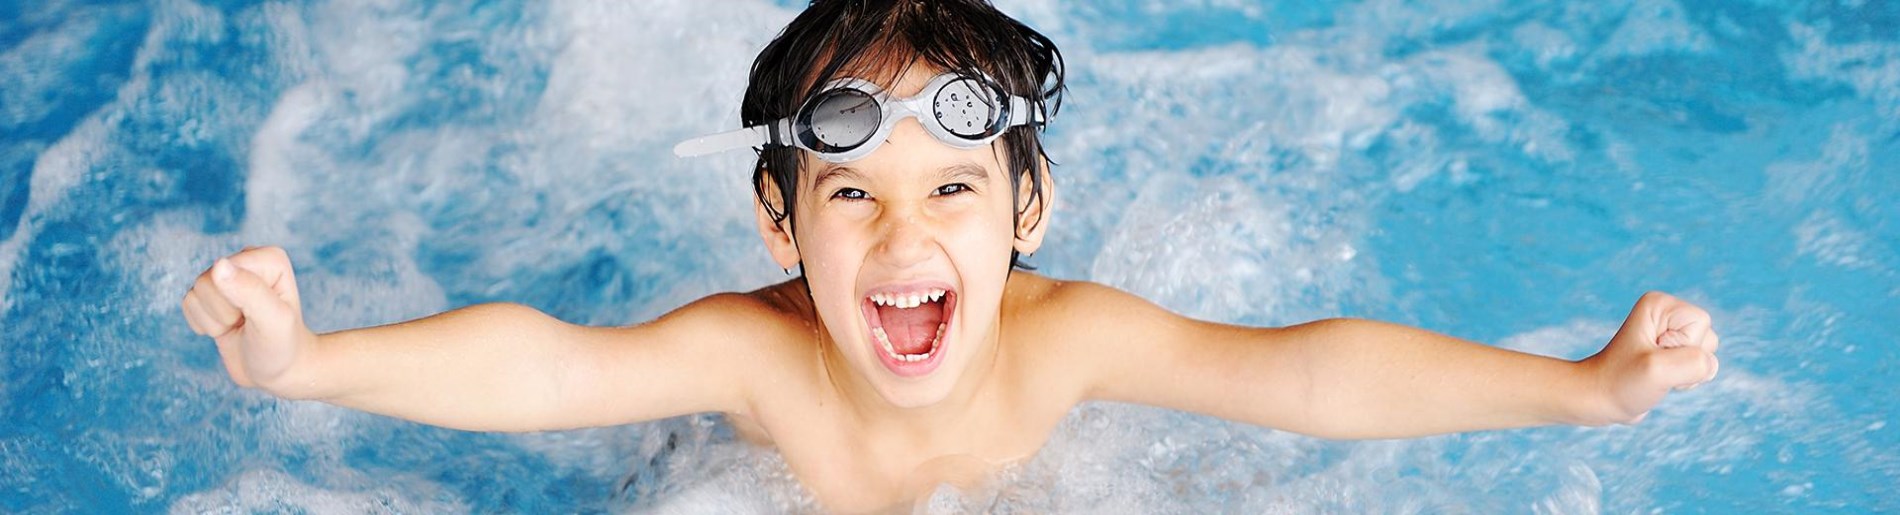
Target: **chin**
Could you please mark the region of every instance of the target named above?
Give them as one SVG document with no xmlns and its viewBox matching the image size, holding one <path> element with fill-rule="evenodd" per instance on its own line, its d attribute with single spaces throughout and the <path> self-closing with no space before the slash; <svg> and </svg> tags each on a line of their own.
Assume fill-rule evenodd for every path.
<svg viewBox="0 0 1900 515">
<path fill-rule="evenodd" d="M 948 366 L 938 371 L 939 375 L 923 378 L 919 381 L 887 381 L 878 388 L 885 401 L 898 408 L 908 409 L 929 407 L 943 402 L 955 388 L 956 375 L 949 373 Z"/>
</svg>

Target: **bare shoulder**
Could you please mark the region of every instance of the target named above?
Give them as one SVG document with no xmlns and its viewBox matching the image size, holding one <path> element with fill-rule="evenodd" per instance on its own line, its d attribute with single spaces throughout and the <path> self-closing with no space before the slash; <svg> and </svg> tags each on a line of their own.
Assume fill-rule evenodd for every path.
<svg viewBox="0 0 1900 515">
<path fill-rule="evenodd" d="M 813 321 L 809 317 L 811 313 L 808 296 L 801 300 L 789 291 L 803 284 L 795 280 L 769 286 L 749 292 L 730 292 L 713 294 L 684 305 L 654 321 L 674 319 L 689 323 L 722 325 L 728 330 L 773 332 L 803 327 L 808 329 Z"/>
<path fill-rule="evenodd" d="M 1175 320 L 1180 317 L 1134 294 L 1094 282 L 1057 280 L 1026 272 L 1017 272 L 1012 274 L 1006 290 L 1003 306 L 1005 320 L 1023 329 L 1058 331 L 1070 334 L 1088 334 L 1095 329 L 1117 331 L 1125 329 L 1132 323 Z"/>
<path fill-rule="evenodd" d="M 801 379 L 815 353 L 804 351 L 813 347 L 814 322 L 807 297 L 790 292 L 803 287 L 802 281 L 791 281 L 751 292 L 715 294 L 696 300 L 653 320 L 636 325 L 620 327 L 575 327 L 583 332 L 579 341 L 587 342 L 571 362 L 576 364 L 567 391 L 579 404 L 597 406 L 626 405 L 625 398 L 646 399 L 615 416 L 613 420 L 648 420 L 690 413 L 714 411 L 741 415 L 754 412 L 762 396 L 811 381 Z"/>
<path fill-rule="evenodd" d="M 745 354 L 727 356 L 739 363 L 762 361 L 760 369 L 783 369 L 785 359 L 808 357 L 819 328 L 802 280 L 795 279 L 749 292 L 713 294 L 688 304 L 650 323 L 664 325 L 680 339 L 714 347 L 717 352 Z"/>
<path fill-rule="evenodd" d="M 1013 272 L 1004 296 L 1002 321 L 1008 348 L 1024 376 L 1040 391 L 1057 392 L 1070 402 L 1098 396 L 1099 384 L 1124 373 L 1129 365 L 1165 347 L 1165 341 L 1195 327 L 1196 322 L 1166 310 L 1138 296 L 1097 282 L 1056 280 L 1029 273 Z"/>
</svg>

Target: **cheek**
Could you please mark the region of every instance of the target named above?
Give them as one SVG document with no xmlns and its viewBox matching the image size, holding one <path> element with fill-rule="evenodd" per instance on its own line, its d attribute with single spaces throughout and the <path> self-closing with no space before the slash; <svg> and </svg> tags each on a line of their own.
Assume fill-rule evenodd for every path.
<svg viewBox="0 0 1900 515">
<path fill-rule="evenodd" d="M 856 294 L 857 276 L 862 265 L 867 242 L 850 221 L 812 217 L 798 228 L 800 252 L 804 273 L 821 325 L 838 342 L 858 341 L 861 321 L 860 304 Z M 858 355 L 863 346 L 843 345 L 847 355 Z"/>
<path fill-rule="evenodd" d="M 1014 242 L 1014 220 L 1009 197 L 1005 195 L 990 195 L 984 199 L 983 204 L 959 213 L 956 226 L 962 229 L 957 234 L 958 243 L 952 249 L 965 249 L 981 253 L 984 257 L 978 259 L 993 259 L 1000 255 L 1005 262 Z"/>
<path fill-rule="evenodd" d="M 1010 271 L 1010 254 L 1014 247 L 1013 225 L 1007 197 L 1002 202 L 972 210 L 956 225 L 959 229 L 943 243 L 947 253 L 954 263 L 966 294 L 959 308 L 968 318 L 963 323 L 966 329 L 978 330 L 991 324 L 997 307 L 995 299 L 1000 299 Z"/>
<path fill-rule="evenodd" d="M 834 268 L 857 247 L 861 238 L 856 232 L 853 222 L 833 213 L 818 214 L 816 209 L 807 209 L 796 231 L 800 254 L 803 258 L 808 274 Z"/>
</svg>

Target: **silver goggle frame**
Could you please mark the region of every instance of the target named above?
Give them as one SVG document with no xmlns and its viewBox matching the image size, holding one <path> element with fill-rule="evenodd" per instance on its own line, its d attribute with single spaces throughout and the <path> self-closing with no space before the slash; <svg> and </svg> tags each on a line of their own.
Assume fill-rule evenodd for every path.
<svg viewBox="0 0 1900 515">
<path fill-rule="evenodd" d="M 914 116 L 931 135 L 954 148 L 967 149 L 988 144 L 1014 126 L 1045 123 L 1044 115 L 1036 105 L 1023 97 L 1003 94 L 1001 88 L 985 77 L 945 72 L 933 78 L 917 95 L 895 100 L 875 84 L 862 79 L 845 78 L 832 81 L 810 99 L 792 116 L 762 125 L 690 139 L 673 147 L 678 157 L 691 157 L 747 147 L 793 147 L 805 149 L 824 160 L 838 164 L 866 157 L 887 140 L 897 121 Z"/>
</svg>

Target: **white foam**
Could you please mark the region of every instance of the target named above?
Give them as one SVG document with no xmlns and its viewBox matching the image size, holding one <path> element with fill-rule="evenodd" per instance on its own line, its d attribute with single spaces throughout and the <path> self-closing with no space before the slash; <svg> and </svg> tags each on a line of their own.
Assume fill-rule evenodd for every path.
<svg viewBox="0 0 1900 515">
<path fill-rule="evenodd" d="M 703 160 L 676 160 L 667 151 L 674 140 L 698 133 L 729 129 L 750 57 L 790 14 L 761 4 L 739 9 L 698 9 L 689 2 L 628 5 L 612 2 L 573 1 L 549 4 L 539 26 L 508 29 L 522 36 L 505 59 L 495 60 L 504 77 L 531 77 L 543 58 L 547 64 L 546 88 L 523 117 L 488 125 L 456 123 L 413 129 L 385 125 L 426 101 L 426 91 L 414 91 L 411 77 L 393 69 L 421 57 L 423 36 L 392 34 L 425 33 L 442 13 L 420 11 L 392 3 L 356 5 L 314 13 L 267 13 L 290 62 L 283 66 L 308 77 L 280 99 L 253 143 L 247 236 L 309 247 L 355 235 L 315 220 L 335 221 L 390 232 L 401 241 L 425 239 L 457 248 L 485 248 L 465 273 L 497 288 L 515 287 L 521 272 L 575 263 L 600 250 L 621 253 L 632 234 L 600 230 L 601 225 L 630 223 L 647 234 L 702 248 L 753 242 L 746 165 L 740 153 Z M 646 318 L 708 292 L 763 282 L 776 273 L 756 244 L 752 252 L 708 253 L 695 261 L 709 269 L 733 273 L 691 273 L 675 290 L 630 309 L 605 306 L 595 322 L 628 322 L 628 312 Z M 423 208 L 478 202 L 492 210 L 452 223 L 408 216 Z M 651 210 L 656 202 L 667 202 L 666 217 L 613 222 L 602 218 L 631 216 Z M 513 113 L 515 97 L 498 97 L 489 109 Z M 695 52 L 654 52 L 683 45 Z M 407 244 L 388 249 L 408 257 Z M 673 29 L 684 25 L 701 29 L 683 33 Z"/>
<path fill-rule="evenodd" d="M 13 238 L 0 245 L 0 313 L 10 309 L 10 288 L 22 252 L 40 236 L 38 224 L 73 216 L 72 202 L 98 202 L 96 198 L 70 199 L 75 190 L 131 176 L 141 180 L 132 195 L 169 195 L 180 186 L 174 170 L 158 170 L 133 148 L 144 137 L 183 145 L 205 144 L 210 126 L 229 126 L 245 115 L 223 105 L 230 91 L 226 80 L 205 73 L 179 70 L 156 82 L 149 73 L 154 57 L 174 49 L 179 39 L 213 41 L 225 34 L 217 15 L 185 2 L 168 2 L 152 15 L 150 28 L 133 58 L 131 74 L 107 103 L 85 116 L 33 161 L 31 193 Z M 107 228 L 125 225 L 100 250 L 102 271 L 88 275 L 110 281 L 123 271 L 133 287 L 122 303 L 113 303 L 111 320 L 79 321 L 79 326 L 101 333 L 76 336 L 67 352 L 71 361 L 61 381 L 82 404 L 118 395 L 117 388 L 145 388 L 150 397 L 141 408 L 169 403 L 220 402 L 212 391 L 229 392 L 232 386 L 221 370 L 192 371 L 179 364 L 189 356 L 200 355 L 209 348 L 207 341 L 188 334 L 176 304 L 201 263 L 209 264 L 209 249 L 228 239 L 206 237 L 186 227 L 203 226 L 202 216 L 168 211 L 151 220 L 129 219 L 122 213 L 105 220 L 87 220 L 88 227 Z M 123 431 L 87 431 L 84 438 L 62 444 L 80 467 L 91 467 L 135 500 L 148 500 L 165 493 L 179 460 L 188 458 L 175 435 L 137 428 Z M 73 20 L 45 38 L 63 39 L 100 13 L 73 13 Z M 155 334 L 103 334 L 108 330 L 123 331 L 121 324 L 155 324 Z M 132 132 L 148 126 L 165 127 L 172 132 Z M 142 385 L 123 382 L 129 377 L 149 378 Z M 54 247 L 53 252 L 80 251 Z"/>
<path fill-rule="evenodd" d="M 162 0 L 154 11 L 151 28 L 144 33 L 142 42 L 134 58 L 134 71 L 143 72 L 149 68 L 155 57 L 177 50 L 177 43 L 199 42 L 216 43 L 222 41 L 223 33 L 218 29 L 224 24 L 221 12 L 209 9 L 191 0 Z"/>
<path fill-rule="evenodd" d="M 10 309 L 10 287 L 20 254 L 36 236 L 38 228 L 34 223 L 40 219 L 40 214 L 64 201 L 68 191 L 94 170 L 118 159 L 112 142 L 113 130 L 109 127 L 124 115 L 109 106 L 85 118 L 70 132 L 39 154 L 33 165 L 29 197 L 11 239 L 0 243 L 0 313 Z M 128 89 L 143 86 L 144 78 L 136 76 L 120 89 L 120 102 L 129 96 Z"/>
<path fill-rule="evenodd" d="M 332 476 L 325 479 L 342 485 L 329 488 L 308 484 L 276 469 L 261 468 L 240 471 L 223 485 L 182 497 L 169 506 L 168 511 L 175 514 L 284 512 L 327 514 L 365 513 L 458 513 L 470 511 L 471 507 L 433 483 L 415 478 L 382 476 L 374 478 L 347 478 Z"/>
<path fill-rule="evenodd" d="M 308 197 L 302 193 L 306 189 L 298 172 L 299 164 L 313 160 L 316 156 L 298 155 L 298 137 L 317 119 L 325 90 L 320 86 L 307 83 L 293 88 L 282 94 L 252 138 L 246 180 L 246 212 L 242 231 L 246 238 L 289 245 L 295 242 L 288 220 L 291 215 L 305 209 Z"/>
<path fill-rule="evenodd" d="M 1047 35 L 1054 34 L 1073 34 L 1076 29 L 1073 16 L 1064 9 L 1066 5 L 1059 0 L 998 0 L 993 3 L 999 10 Z M 1067 41 L 1059 43 L 1067 56 L 1068 50 Z"/>
<path fill-rule="evenodd" d="M 1601 481 L 1594 470 L 1586 464 L 1573 461 L 1566 466 L 1562 473 L 1563 479 L 1560 487 L 1535 503 L 1533 507 L 1535 513 L 1544 514 L 1596 514 L 1602 511 L 1603 486 Z"/>
<path fill-rule="evenodd" d="M 45 100 L 56 96 L 70 78 L 52 71 L 68 65 L 63 59 L 82 58 L 91 55 L 81 49 L 101 30 L 106 17 L 92 11 L 89 16 L 74 16 L 58 23 L 59 27 L 34 33 L 0 52 L 0 90 L 0 126 L 17 126 L 46 117 L 57 104 Z"/>
<path fill-rule="evenodd" d="M 1818 27 L 1799 22 L 1793 22 L 1788 25 L 1789 34 L 1799 47 L 1782 52 L 1782 63 L 1787 69 L 1789 78 L 1819 80 L 1843 84 L 1851 88 L 1860 96 L 1869 100 L 1881 114 L 1886 128 L 1890 129 L 1900 124 L 1900 80 L 1900 45 L 1884 42 L 1851 42 L 1836 44 L 1829 40 L 1829 30 L 1824 26 Z"/>
<path fill-rule="evenodd" d="M 1076 264 L 1057 263 L 1051 268 L 1085 271 L 1091 279 L 1126 288 L 1189 314 L 1225 319 L 1278 320 L 1322 312 L 1341 300 L 1324 292 L 1361 291 L 1337 286 L 1362 280 L 1355 268 L 1361 255 L 1347 234 L 1362 220 L 1363 199 L 1349 193 L 1317 199 L 1319 205 L 1292 212 L 1293 199 L 1338 187 L 1339 156 L 1363 147 L 1397 118 L 1389 100 L 1393 86 L 1379 74 L 1343 69 L 1322 52 L 1304 47 L 1263 49 L 1229 46 L 1186 51 L 1083 55 L 1071 58 L 1080 79 L 1075 95 L 1097 95 L 1092 109 L 1063 113 L 1051 149 L 1064 166 L 1056 171 L 1060 204 L 1050 232 L 1051 248 L 1080 247 Z M 1216 170 L 1186 170 L 1194 162 Z M 1209 98 L 1232 98 L 1216 104 L 1204 101 Z"/>
<path fill-rule="evenodd" d="M 1790 208 L 1798 209 L 1806 206 L 1825 205 L 1841 197 L 1862 193 L 1864 185 L 1854 183 L 1858 177 L 1871 170 L 1869 142 L 1852 127 L 1843 124 L 1831 127 L 1828 140 L 1823 144 L 1820 157 L 1810 160 L 1788 160 L 1769 164 L 1765 169 L 1768 183 L 1765 189 L 1771 198 Z"/>
<path fill-rule="evenodd" d="M 1428 98 L 1436 92 L 1448 92 L 1452 98 L 1452 108 L 1460 120 L 1487 143 L 1511 143 L 1527 155 L 1549 162 L 1561 162 L 1573 159 L 1575 152 L 1565 140 L 1570 125 L 1561 117 L 1537 108 L 1527 100 L 1509 71 L 1485 55 L 1482 46 L 1469 46 L 1448 50 L 1425 52 L 1404 61 L 1399 82 L 1417 91 L 1400 98 Z"/>
<path fill-rule="evenodd" d="M 550 16 L 566 37 L 551 66 L 546 91 L 538 104 L 540 122 L 578 141 L 581 150 L 619 154 L 636 145 L 651 150 L 671 149 L 665 141 L 736 128 L 739 99 L 752 59 L 770 36 L 790 21 L 793 11 L 757 4 L 710 10 L 694 2 L 653 2 L 636 5 L 602 0 L 576 0 L 553 3 Z M 671 169 L 668 158 L 646 163 L 629 163 L 637 169 Z M 671 157 L 663 152 L 639 152 L 651 158 Z M 690 168 L 704 168 L 706 161 L 692 160 Z M 741 173 L 719 172 L 717 176 L 737 176 Z M 687 32 L 676 27 L 693 27 Z"/>
<path fill-rule="evenodd" d="M 1794 160 L 1771 163 L 1766 168 L 1768 197 L 1780 203 L 1783 209 L 1808 212 L 1792 230 L 1797 252 L 1825 264 L 1855 270 L 1885 271 L 1884 263 L 1892 262 L 1893 256 L 1875 243 L 1875 238 L 1867 230 L 1848 221 L 1840 206 L 1873 206 L 1883 202 L 1871 177 L 1880 175 L 1872 161 L 1869 141 L 1849 124 L 1838 124 L 1832 128 L 1819 156 L 1811 160 Z"/>
<path fill-rule="evenodd" d="M 176 115 L 174 141 L 185 144 L 200 143 L 208 136 L 202 130 L 211 120 L 228 121 L 243 116 L 233 108 L 222 107 L 216 100 L 230 94 L 226 81 L 207 73 L 194 77 L 175 76 L 155 85 L 149 75 L 150 62 L 178 38 L 216 41 L 223 34 L 217 13 L 188 2 L 170 1 L 153 16 L 153 25 L 134 57 L 130 78 L 116 90 L 114 99 L 80 121 L 72 130 L 38 155 L 34 163 L 29 198 L 12 239 L 0 244 L 0 313 L 9 309 L 8 294 L 19 252 L 38 235 L 32 223 L 65 201 L 68 191 L 101 171 L 132 166 L 140 156 L 130 155 L 122 140 L 130 137 L 121 127 L 129 115 L 141 108 L 156 105 L 155 112 Z M 35 44 L 18 47 L 7 55 L 64 49 L 96 27 L 75 21 L 35 38 Z M 61 80 L 59 74 L 27 74 Z M 153 177 L 164 177 L 163 172 L 153 172 Z M 1 68 L 8 58 L 0 57 Z M 35 94 L 23 89 L 21 94 Z"/>
<path fill-rule="evenodd" d="M 1799 253 L 1829 264 L 1845 268 L 1869 270 L 1878 269 L 1879 260 L 1873 257 L 1875 246 L 1870 236 L 1836 217 L 1823 212 L 1816 212 L 1803 221 L 1794 229 Z"/>
<path fill-rule="evenodd" d="M 353 138 L 366 138 L 376 123 L 411 105 L 419 98 L 418 92 L 407 90 L 411 69 L 405 64 L 413 59 L 423 44 L 422 38 L 432 35 L 424 7 L 397 0 L 367 0 L 352 2 L 339 2 L 302 10 L 297 18 L 275 20 L 292 24 L 279 32 L 286 34 L 305 34 L 310 37 L 299 46 L 310 48 L 309 67 L 325 78 L 325 83 L 335 87 L 331 94 L 349 95 L 348 110 L 364 110 L 368 113 L 354 113 L 338 126 Z"/>
<path fill-rule="evenodd" d="M 719 459 L 702 464 L 703 468 L 685 477 L 676 479 L 667 494 L 654 499 L 643 510 L 661 514 L 790 513 L 816 513 L 820 510 L 816 502 L 792 476 L 781 458 L 774 453 L 739 443 L 726 443 L 708 451 Z"/>
<path fill-rule="evenodd" d="M 1301 152 L 1323 166 L 1335 160 L 1341 150 L 1364 147 L 1367 135 L 1387 127 L 1398 118 L 1389 101 L 1394 86 L 1379 74 L 1329 61 L 1342 55 L 1301 46 L 1283 46 L 1263 49 L 1244 46 L 1228 46 L 1172 52 L 1138 52 L 1096 55 L 1076 63 L 1076 72 L 1102 84 L 1079 92 L 1097 91 L 1127 98 L 1099 99 L 1097 109 L 1062 114 L 1065 131 L 1083 131 L 1092 141 L 1076 141 L 1084 152 L 1063 151 L 1095 159 L 1094 149 L 1104 143 L 1116 146 L 1142 144 L 1160 146 L 1156 151 L 1181 151 L 1228 140 L 1240 120 L 1260 122 L 1256 125 L 1242 125 L 1254 139 L 1269 146 L 1251 149 L 1260 154 L 1282 148 Z M 1154 162 L 1153 169 L 1178 170 L 1177 163 Z M 1207 98 L 1228 98 L 1219 103 L 1208 103 Z M 1111 139 L 1136 135 L 1142 139 Z"/>
<path fill-rule="evenodd" d="M 1230 512 L 1395 511 L 1415 502 L 1444 507 L 1445 494 L 1415 480 L 1396 477 L 1405 464 L 1430 459 L 1434 441 L 1374 442 L 1346 445 L 1329 443 L 1280 432 L 1151 408 L 1100 403 L 1078 406 L 1033 461 L 1001 477 L 1002 484 L 980 498 L 931 501 L 939 505 L 985 506 L 992 502 L 1029 512 L 1147 513 L 1164 512 Z M 1326 448 L 1345 451 L 1325 458 Z M 937 497 L 954 497 L 954 492 L 939 492 Z"/>
<path fill-rule="evenodd" d="M 1089 202 L 1065 202 L 1050 238 L 1063 243 L 1070 231 L 1100 235 L 1101 249 L 1082 268 L 1093 279 L 1126 288 L 1182 312 L 1227 320 L 1290 322 L 1332 313 L 1343 299 L 1378 299 L 1382 280 L 1365 267 L 1360 236 L 1369 225 L 1370 201 L 1387 194 L 1386 186 L 1348 178 L 1342 156 L 1358 155 L 1378 141 L 1399 158 L 1390 163 L 1391 189 L 1403 193 L 1442 173 L 1455 181 L 1466 179 L 1464 153 L 1439 141 L 1439 128 L 1400 115 L 1409 110 L 1441 103 L 1483 141 L 1515 146 L 1527 155 L 1554 163 L 1572 159 L 1567 122 L 1530 104 L 1509 73 L 1475 45 L 1422 52 L 1398 58 L 1380 58 L 1385 42 L 1329 29 L 1290 34 L 1270 49 L 1240 45 L 1186 50 L 1100 53 L 1072 48 L 1077 96 L 1095 92 L 1094 110 L 1063 115 L 1053 148 L 1066 166 L 1058 171 L 1058 185 L 1066 191 L 1086 191 Z"/>
<path fill-rule="evenodd" d="M 39 220 L 39 214 L 64 201 L 67 192 L 86 177 L 92 170 L 116 159 L 112 125 L 124 116 L 115 107 L 123 104 L 146 84 L 142 75 L 136 75 L 119 89 L 117 101 L 80 121 L 73 130 L 40 153 L 34 162 L 28 198 L 12 238 L 0 244 L 0 313 L 8 308 L 7 294 L 13 274 L 12 269 L 25 245 L 34 238 L 37 229 L 32 222 Z"/>
<path fill-rule="evenodd" d="M 103 248 L 102 261 L 114 269 L 130 272 L 134 288 L 123 314 L 156 321 L 161 330 L 150 340 L 164 344 L 125 346 L 106 341 L 80 343 L 76 349 L 95 370 L 87 374 L 96 377 L 112 375 L 109 371 L 124 366 L 147 367 L 161 371 L 147 387 L 183 402 L 221 404 L 223 409 L 257 413 L 258 437 L 278 445 L 292 445 L 319 459 L 340 461 L 346 440 L 365 419 L 364 414 L 315 402 L 293 402 L 271 399 L 256 391 L 239 391 L 219 364 L 205 370 L 184 364 L 216 353 L 212 342 L 187 330 L 178 305 L 183 294 L 213 259 L 243 243 L 241 234 L 205 235 L 195 229 L 204 225 L 199 215 L 181 212 L 167 212 L 143 224 L 125 229 Z M 135 472 L 148 468 L 113 463 L 101 467 L 126 478 L 161 481 L 163 466 L 157 474 Z M 157 487 L 133 488 L 153 496 Z M 159 450 L 175 447 L 180 442 L 169 442 Z M 229 437 L 250 436 L 233 430 Z"/>
<path fill-rule="evenodd" d="M 1190 315 L 1228 320 L 1258 320 L 1324 316 L 1342 299 L 1328 295 L 1353 291 L 1361 279 L 1352 242 L 1344 232 L 1293 217 L 1287 199 L 1257 195 L 1235 178 L 1194 179 L 1174 174 L 1157 174 L 1142 184 L 1136 200 L 1125 208 L 1123 225 L 1108 237 L 1089 273 L 1093 279 L 1122 287 L 1168 307 Z"/>
<path fill-rule="evenodd" d="M 349 198 L 368 199 L 349 188 L 319 189 L 317 177 L 347 183 L 352 179 L 342 169 L 349 167 L 308 141 L 305 134 L 342 101 L 334 83 L 315 80 L 289 89 L 278 101 L 251 141 L 249 173 L 246 182 L 246 215 L 240 232 L 246 245 L 281 245 L 291 252 L 307 322 L 319 331 L 381 324 L 438 312 L 448 307 L 444 292 L 434 279 L 423 273 L 413 257 L 428 228 L 413 213 L 389 210 L 387 203 L 351 202 Z M 357 249 L 386 256 L 376 269 L 337 274 L 310 258 L 314 246 L 353 240 Z M 359 189 L 365 181 L 354 181 Z"/>
<path fill-rule="evenodd" d="M 564 468 L 583 471 L 594 477 L 618 477 L 627 474 L 626 464 L 637 459 L 642 434 L 660 430 L 660 425 L 628 425 L 567 431 L 510 434 L 507 438 L 513 444 L 533 452 Z"/>
<path fill-rule="evenodd" d="M 1707 51 L 1711 46 L 1710 37 L 1701 29 L 1688 20 L 1684 8 L 1674 0 L 1647 0 L 1631 3 L 1623 13 L 1623 20 L 1601 46 L 1597 48 L 1595 58 L 1639 56 L 1662 52 L 1700 53 Z"/>
<path fill-rule="evenodd" d="M 763 3 L 736 5 L 729 9 L 706 9 L 693 2 L 651 3 L 635 7 L 617 2 L 578 0 L 551 4 L 548 18 L 565 38 L 552 58 L 545 92 L 536 103 L 526 150 L 509 168 L 537 190 L 547 192 L 559 218 L 587 221 L 589 212 L 646 211 L 652 203 L 664 203 L 666 216 L 638 221 L 684 248 L 717 248 L 737 246 L 744 252 L 707 252 L 694 259 L 716 273 L 692 273 L 660 297 L 646 299 L 631 315 L 647 319 L 712 291 L 739 289 L 773 280 L 777 274 L 752 229 L 750 173 L 751 155 L 739 151 L 705 158 L 677 159 L 669 150 L 680 139 L 737 128 L 737 107 L 754 54 L 788 21 L 794 12 Z M 487 265 L 506 270 L 543 267 L 550 251 L 556 261 L 580 260 L 590 248 L 623 248 L 629 234 L 588 234 L 581 225 L 567 225 L 552 233 L 538 231 L 524 235 L 527 242 L 582 235 L 588 239 L 541 245 L 536 252 L 496 253 Z M 563 170 L 562 175 L 547 175 L 545 170 Z M 684 52 L 659 49 L 693 48 Z"/>
<path fill-rule="evenodd" d="M 1577 43 L 1568 33 L 1537 21 L 1529 21 L 1512 29 L 1511 36 L 1512 42 L 1520 48 L 1531 49 L 1534 53 L 1534 60 L 1540 68 L 1549 68 L 1553 65 L 1567 63 L 1577 57 L 1582 51 Z"/>
<path fill-rule="evenodd" d="M 1484 20 L 1501 13 L 1509 12 L 1512 3 L 1502 0 L 1483 0 L 1471 1 L 1449 0 L 1416 1 L 1410 0 L 1374 0 L 1342 7 L 1334 12 L 1338 31 L 1367 35 L 1388 40 L 1399 40 L 1420 38 L 1472 20 Z"/>
<path fill-rule="evenodd" d="M 1578 358 L 1590 355 L 1601 348 L 1617 330 L 1620 325 L 1617 321 L 1580 319 L 1565 324 L 1540 328 L 1501 339 L 1495 346 L 1542 355 Z"/>
<path fill-rule="evenodd" d="M 207 269 L 216 256 L 217 249 L 229 248 L 237 242 L 235 235 L 209 236 L 195 229 L 203 226 L 202 216 L 181 212 L 169 212 L 158 215 L 145 223 L 124 229 L 103 247 L 102 261 L 113 269 L 126 271 L 131 277 L 129 283 L 138 288 L 122 307 L 131 313 L 156 317 L 175 329 L 183 327 L 180 303 L 184 294 L 193 284 L 198 274 Z M 181 344 L 202 342 L 194 335 L 187 339 L 171 340 Z M 183 349 L 171 349 L 163 352 L 172 352 Z"/>
<path fill-rule="evenodd" d="M 617 450 L 613 456 L 635 466 L 622 481 L 621 495 L 635 499 L 634 507 L 644 511 L 663 513 L 810 513 L 818 511 L 816 501 L 793 476 L 788 466 L 776 451 L 736 441 L 728 434 L 720 436 L 718 415 L 697 415 L 644 424 L 638 427 L 639 438 L 627 438 L 624 433 L 608 445 Z M 626 443 L 634 443 L 638 447 L 627 452 Z"/>
</svg>

